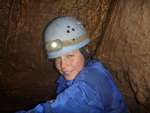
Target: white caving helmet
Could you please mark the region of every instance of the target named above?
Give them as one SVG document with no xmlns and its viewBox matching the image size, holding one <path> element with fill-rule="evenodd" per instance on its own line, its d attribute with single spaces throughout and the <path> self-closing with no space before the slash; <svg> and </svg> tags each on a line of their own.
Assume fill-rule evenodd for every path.
<svg viewBox="0 0 150 113">
<path fill-rule="evenodd" d="M 44 37 L 45 45 L 48 56 L 48 58 L 55 58 L 60 56 L 64 54 L 81 48 L 87 45 L 90 41 L 90 39 L 85 29 L 81 23 L 79 21 L 72 17 L 66 16 L 61 16 L 63 17 L 58 17 L 52 20 L 46 27 L 44 31 Z"/>
</svg>

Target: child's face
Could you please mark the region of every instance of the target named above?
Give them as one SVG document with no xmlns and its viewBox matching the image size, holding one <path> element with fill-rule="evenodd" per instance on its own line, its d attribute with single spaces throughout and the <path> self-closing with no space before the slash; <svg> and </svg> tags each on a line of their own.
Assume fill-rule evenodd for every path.
<svg viewBox="0 0 150 113">
<path fill-rule="evenodd" d="M 73 80 L 79 72 L 83 69 L 84 65 L 84 57 L 79 50 L 75 50 L 77 51 L 70 52 L 57 58 L 56 57 L 55 63 L 56 67 L 59 71 L 59 72 L 63 74 L 66 80 Z"/>
</svg>

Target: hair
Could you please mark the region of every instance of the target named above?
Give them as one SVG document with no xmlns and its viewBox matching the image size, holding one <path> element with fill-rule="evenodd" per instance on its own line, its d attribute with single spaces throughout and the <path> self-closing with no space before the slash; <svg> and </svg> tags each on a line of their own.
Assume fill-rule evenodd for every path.
<svg viewBox="0 0 150 113">
<path fill-rule="evenodd" d="M 91 59 L 92 59 L 92 55 L 91 52 L 90 52 L 88 47 L 86 46 L 84 47 L 79 49 L 79 50 L 84 57 L 85 59 L 85 65 L 87 61 Z"/>
</svg>

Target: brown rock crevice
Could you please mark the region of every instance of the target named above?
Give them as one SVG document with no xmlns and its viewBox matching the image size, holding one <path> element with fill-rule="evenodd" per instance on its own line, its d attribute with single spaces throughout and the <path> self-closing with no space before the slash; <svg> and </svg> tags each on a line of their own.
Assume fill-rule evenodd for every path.
<svg viewBox="0 0 150 113">
<path fill-rule="evenodd" d="M 3 104 L 1 105 L 0 112 L 5 113 L 17 110 L 15 109 L 27 108 L 32 105 L 44 100 L 51 99 L 54 95 L 55 88 L 54 83 L 57 77 L 56 72 L 52 64 L 47 61 L 45 52 L 43 46 L 43 42 L 42 33 L 45 26 L 48 21 L 57 16 L 62 16 L 66 15 L 73 16 L 80 20 L 83 23 L 92 39 L 93 43 L 92 42 L 90 48 L 94 53 L 95 57 L 101 59 L 106 67 L 110 70 L 117 85 L 123 94 L 128 105 L 131 113 L 149 113 L 150 99 L 150 49 L 150 4 L 150 0 L 132 0 L 128 1 L 112 0 L 40 0 L 0 0 L 0 36 L 1 34 L 0 43 L 0 92 L 1 90 L 0 98 Z"/>
<path fill-rule="evenodd" d="M 148 26 L 148 20 L 146 20 L 150 17 L 148 15 L 150 12 L 148 9 L 149 5 L 148 1 L 136 1 L 130 0 L 132 1 L 118 1 L 117 6 L 115 7 L 108 26 L 104 36 L 105 37 L 100 48 L 97 52 L 97 54 L 111 70 L 114 74 L 113 73 L 113 78 L 116 79 L 118 86 L 122 86 L 119 88 L 128 95 L 127 100 L 130 105 L 131 103 L 130 98 L 135 101 L 131 104 L 136 104 L 136 106 L 132 107 L 134 106 L 129 105 L 133 111 L 131 112 L 141 112 L 146 109 L 145 108 L 144 106 L 148 106 L 150 101 L 149 98 L 150 94 L 149 89 L 150 89 L 148 79 L 149 81 L 150 68 L 149 64 L 150 62 L 149 55 L 150 57 L 149 51 L 150 39 L 148 34 L 150 29 Z M 150 108 L 146 107 L 147 111 L 143 111 L 147 113 L 148 113 L 149 109 Z M 122 80 L 126 80 L 126 82 L 119 82 Z M 127 80 L 124 78 L 128 78 Z M 143 35 L 146 34 L 148 35 Z M 118 78 L 119 75 L 119 80 Z M 121 85 L 124 84 L 123 86 Z"/>
</svg>

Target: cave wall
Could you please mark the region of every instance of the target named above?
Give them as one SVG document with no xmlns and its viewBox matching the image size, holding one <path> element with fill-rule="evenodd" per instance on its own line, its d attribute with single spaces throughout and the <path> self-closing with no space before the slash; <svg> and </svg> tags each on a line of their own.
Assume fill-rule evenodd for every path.
<svg viewBox="0 0 150 113">
<path fill-rule="evenodd" d="M 101 44 L 98 48 L 97 55 L 111 71 L 113 73 L 113 77 L 122 91 L 131 110 L 131 112 L 140 113 L 149 113 L 150 111 L 149 107 L 150 107 L 150 72 L 150 20 L 150 1 L 146 0 L 141 0 L 133 1 L 135 0 L 131 0 L 129 1 L 119 1 L 114 4 L 114 9 L 109 20 L 109 22 L 106 29 L 102 39 Z"/>
<path fill-rule="evenodd" d="M 0 112 L 5 113 L 14 111 L 18 109 L 22 109 L 27 108 L 41 101 L 53 98 L 55 94 L 55 87 L 54 83 L 58 75 L 53 67 L 53 65 L 47 61 L 46 55 L 43 46 L 42 32 L 47 22 L 57 16 L 61 16 L 66 15 L 73 16 L 82 21 L 93 41 L 90 47 L 90 49 L 96 53 L 94 57 L 100 58 L 107 67 L 113 74 L 113 78 L 117 84 L 125 98 L 131 112 L 134 113 L 148 113 L 149 99 L 149 92 L 150 84 L 149 84 L 150 58 L 149 47 L 150 49 L 149 27 L 150 11 L 148 10 L 150 7 L 148 0 L 127 1 L 111 0 L 31 0 L 0 0 L 0 55 L 0 98 L 2 102 L 0 105 Z"/>
<path fill-rule="evenodd" d="M 47 62 L 46 55 L 43 50 L 42 35 L 42 30 L 48 20 L 51 16 L 47 18 L 45 16 L 44 10 L 42 10 L 46 1 L 43 3 L 36 0 L 31 2 L 30 0 L 1 0 L 0 3 L 1 6 L 0 11 L 0 27 L 1 25 L 0 34 L 1 35 L 0 42 L 1 51 L 0 56 L 0 93 L 0 97 L 1 101 L 0 108 L 0 113 L 11 112 L 15 111 L 17 109 L 21 109 L 26 108 L 41 101 L 51 98 L 55 95 L 54 90 L 55 90 L 54 85 L 55 80 L 57 77 L 57 75 L 53 68 L 53 66 Z M 50 8 L 52 6 L 46 6 Z"/>
</svg>

